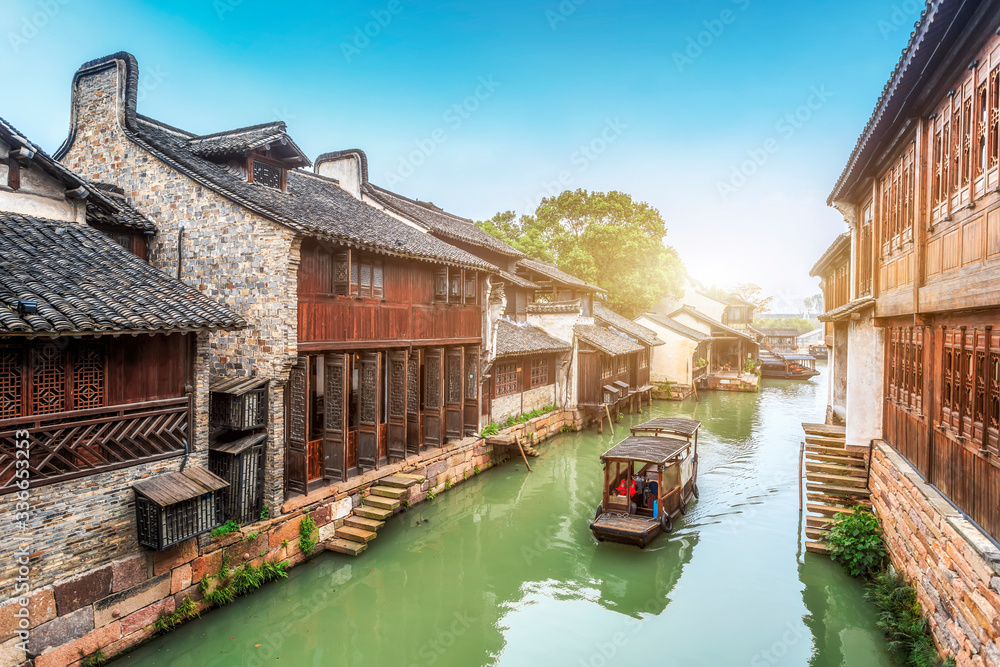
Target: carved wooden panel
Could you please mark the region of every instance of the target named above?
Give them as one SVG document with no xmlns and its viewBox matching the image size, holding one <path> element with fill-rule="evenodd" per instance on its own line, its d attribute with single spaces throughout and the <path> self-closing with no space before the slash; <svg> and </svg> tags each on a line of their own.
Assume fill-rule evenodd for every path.
<svg viewBox="0 0 1000 667">
<path fill-rule="evenodd" d="M 8 419 L 22 416 L 23 408 L 24 357 L 24 347 L 0 347 L 0 419 Z"/>
<path fill-rule="evenodd" d="M 407 364 L 407 387 L 406 394 L 407 414 L 406 449 L 407 455 L 418 454 L 422 439 L 421 422 L 420 398 L 421 360 L 421 350 L 415 349 L 410 352 Z"/>
<path fill-rule="evenodd" d="M 346 461 L 347 378 L 348 360 L 347 355 L 340 353 L 328 353 L 325 358 L 324 452 L 324 478 L 338 481 L 346 479 L 347 466 Z"/>
<path fill-rule="evenodd" d="M 465 392 L 464 421 L 465 435 L 471 435 L 479 431 L 479 416 L 480 412 L 479 401 L 480 386 L 479 373 L 479 347 L 472 346 L 466 348 L 464 370 Z"/>
<path fill-rule="evenodd" d="M 445 434 L 448 439 L 457 439 L 462 437 L 464 432 L 463 403 L 464 398 L 463 387 L 463 372 L 464 352 L 463 348 L 450 348 L 446 355 L 446 379 Z"/>
<path fill-rule="evenodd" d="M 308 357 L 298 357 L 298 363 L 291 369 L 288 386 L 288 409 L 289 417 L 286 450 L 286 490 L 296 493 L 307 493 L 307 450 L 306 435 L 307 413 L 307 379 Z"/>
<path fill-rule="evenodd" d="M 440 447 L 443 443 L 443 401 L 442 390 L 444 355 L 442 348 L 433 348 L 425 351 L 424 376 L 424 432 L 423 437 L 425 446 Z"/>
<path fill-rule="evenodd" d="M 946 271 L 954 269 L 958 267 L 960 263 L 960 230 L 957 229 L 944 235 L 942 242 L 942 270 Z"/>
<path fill-rule="evenodd" d="M 393 351 L 388 353 L 388 373 L 389 377 L 388 398 L 388 415 L 387 450 L 389 462 L 394 462 L 405 458 L 406 454 L 407 429 L 406 418 L 407 380 L 407 351 Z"/>
<path fill-rule="evenodd" d="M 1000 207 L 991 211 L 987 215 L 986 251 L 987 256 L 991 257 L 1000 253 Z"/>
<path fill-rule="evenodd" d="M 378 434 L 380 383 L 379 353 L 365 353 L 360 358 L 359 402 L 358 457 L 358 466 L 363 470 L 376 468 L 378 463 Z"/>
<path fill-rule="evenodd" d="M 936 275 L 941 272 L 941 238 L 937 237 L 928 242 L 926 248 L 926 271 L 928 276 Z"/>
<path fill-rule="evenodd" d="M 55 343 L 51 343 L 32 348 L 32 414 L 37 415 L 54 413 L 66 410 L 66 371 L 64 347 Z"/>
<path fill-rule="evenodd" d="M 72 372 L 74 409 L 86 409 L 103 407 L 105 403 L 106 374 L 105 353 L 102 344 L 81 345 L 75 352 Z"/>
<path fill-rule="evenodd" d="M 973 221 L 963 225 L 962 258 L 963 264 L 968 264 L 980 261 L 983 257 L 983 217 L 981 216 Z"/>
</svg>

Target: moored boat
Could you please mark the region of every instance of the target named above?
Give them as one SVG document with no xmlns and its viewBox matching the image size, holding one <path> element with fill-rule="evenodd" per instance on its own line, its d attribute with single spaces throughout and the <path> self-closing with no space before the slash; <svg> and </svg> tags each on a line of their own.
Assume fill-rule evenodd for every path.
<svg viewBox="0 0 1000 667">
<path fill-rule="evenodd" d="M 762 352 L 760 356 L 761 376 L 765 378 L 778 379 L 805 380 L 820 374 L 815 368 L 815 359 L 812 355 L 792 354 L 782 355 Z"/>
<path fill-rule="evenodd" d="M 599 541 L 612 541 L 644 547 L 662 532 L 671 532 L 676 517 L 685 513 L 688 502 L 698 495 L 697 480 L 697 433 L 702 422 L 680 418 L 659 418 L 632 428 L 632 433 L 601 456 L 604 467 L 603 497 L 590 527 Z"/>
</svg>

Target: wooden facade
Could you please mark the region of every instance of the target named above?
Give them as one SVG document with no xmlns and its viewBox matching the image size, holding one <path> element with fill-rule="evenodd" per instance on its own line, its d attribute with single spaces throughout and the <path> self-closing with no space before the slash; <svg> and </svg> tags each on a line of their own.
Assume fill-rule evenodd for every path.
<svg viewBox="0 0 1000 667">
<path fill-rule="evenodd" d="M 482 290 L 487 274 L 355 250 L 307 239 L 302 244 L 298 276 L 298 324 L 300 356 L 287 386 L 286 492 L 304 494 L 321 485 L 339 481 L 476 432 L 480 424 L 480 348 L 482 333 Z"/>
</svg>

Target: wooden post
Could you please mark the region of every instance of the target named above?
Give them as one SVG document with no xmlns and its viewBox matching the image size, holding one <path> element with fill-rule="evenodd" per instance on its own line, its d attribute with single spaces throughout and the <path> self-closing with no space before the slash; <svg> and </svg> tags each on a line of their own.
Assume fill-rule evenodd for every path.
<svg viewBox="0 0 1000 667">
<path fill-rule="evenodd" d="M 523 459 L 529 472 L 531 472 L 531 468 L 523 448 L 520 442 L 520 436 L 516 436 L 515 439 Z"/>
<path fill-rule="evenodd" d="M 605 409 L 609 422 L 609 426 L 611 430 L 612 435 L 614 435 L 613 421 L 612 420 L 608 404 L 605 404 Z"/>
<path fill-rule="evenodd" d="M 804 440 L 800 444 L 800 449 L 798 473 L 799 503 L 799 512 L 801 513 L 803 509 L 803 482 L 802 484 L 803 472 L 804 444 Z"/>
</svg>

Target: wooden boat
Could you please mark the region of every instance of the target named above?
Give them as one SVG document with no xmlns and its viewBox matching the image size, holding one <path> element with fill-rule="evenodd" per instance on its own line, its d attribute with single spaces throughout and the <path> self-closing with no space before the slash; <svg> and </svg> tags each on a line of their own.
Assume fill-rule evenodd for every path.
<svg viewBox="0 0 1000 667">
<path fill-rule="evenodd" d="M 636 545 L 643 548 L 662 532 L 671 532 L 676 517 L 685 513 L 688 502 L 698 496 L 697 479 L 697 434 L 702 422 L 681 418 L 658 418 L 632 428 L 632 433 L 601 456 L 604 467 L 603 497 L 590 526 L 597 539 Z"/>
<path fill-rule="evenodd" d="M 828 350 L 826 346 L 817 344 L 813 344 L 808 346 L 808 353 L 816 359 L 828 359 Z"/>
<path fill-rule="evenodd" d="M 761 370 L 761 376 L 765 378 L 799 380 L 806 380 L 820 374 L 815 368 L 815 358 L 810 355 L 794 354 L 782 355 L 762 352 L 760 356 Z"/>
</svg>

